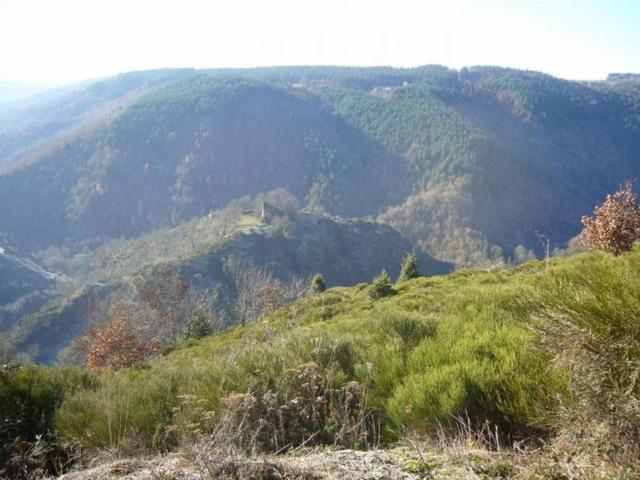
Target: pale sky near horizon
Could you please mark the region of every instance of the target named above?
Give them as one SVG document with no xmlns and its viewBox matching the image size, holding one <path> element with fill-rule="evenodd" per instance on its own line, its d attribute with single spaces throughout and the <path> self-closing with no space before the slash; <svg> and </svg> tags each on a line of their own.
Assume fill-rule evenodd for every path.
<svg viewBox="0 0 640 480">
<path fill-rule="evenodd" d="M 640 72 L 640 0 L 275 0 L 0 0 L 0 79 L 48 83 L 62 83 L 111 75 L 126 71 L 166 67 L 189 67 L 202 68 L 283 65 L 379 65 L 408 66 L 440 64 L 455 68 L 476 65 L 494 65 L 536 70 L 571 79 L 601 79 L 611 72 Z"/>
</svg>

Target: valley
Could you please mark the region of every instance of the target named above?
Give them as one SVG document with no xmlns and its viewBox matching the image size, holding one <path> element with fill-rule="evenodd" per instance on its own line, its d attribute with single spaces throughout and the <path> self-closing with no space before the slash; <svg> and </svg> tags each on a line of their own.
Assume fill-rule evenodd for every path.
<svg viewBox="0 0 640 480">
<path fill-rule="evenodd" d="M 427 64 L 420 67 L 285 67 L 143 70 L 75 84 L 0 103 L 0 476 L 29 480 L 67 472 L 65 478 L 334 478 L 338 470 L 348 478 L 490 478 L 501 479 L 636 478 L 638 459 L 638 328 L 640 211 L 632 184 L 640 175 L 640 78 L 617 73 L 601 81 L 572 81 L 533 71 L 484 66 L 457 69 Z"/>
</svg>

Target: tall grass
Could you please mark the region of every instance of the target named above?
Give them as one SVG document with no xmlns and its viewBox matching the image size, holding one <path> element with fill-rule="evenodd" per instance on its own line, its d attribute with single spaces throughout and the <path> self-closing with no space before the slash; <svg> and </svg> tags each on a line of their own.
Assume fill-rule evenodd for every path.
<svg viewBox="0 0 640 480">
<path fill-rule="evenodd" d="M 539 281 L 536 298 L 523 301 L 527 308 L 531 308 L 533 323 L 541 333 L 540 340 L 546 350 L 554 352 L 556 362 L 570 369 L 572 401 L 563 405 L 555 412 L 557 430 L 562 433 L 570 449 L 598 449 L 611 458 L 640 460 L 640 297 L 640 255 L 637 247 L 635 252 L 616 257 L 600 253 L 576 257 L 571 263 L 563 264 L 550 273 L 544 283 Z"/>
<path fill-rule="evenodd" d="M 172 375 L 156 375 L 151 373 L 149 369 L 134 368 L 120 373 L 106 372 L 100 377 L 98 385 L 94 388 L 82 390 L 69 398 L 62 409 L 57 413 L 56 424 L 62 441 L 79 441 L 86 449 L 99 448 L 121 448 L 128 451 L 135 451 L 139 449 L 154 450 L 161 450 L 170 446 L 165 437 L 165 430 L 171 420 L 172 410 L 177 404 L 177 384 Z"/>
<path fill-rule="evenodd" d="M 54 424 L 55 413 L 66 395 L 72 394 L 75 390 L 84 391 L 91 388 L 93 381 L 89 376 L 74 368 L 66 368 L 62 369 L 8 364 L 0 367 L 0 478 L 31 478 L 52 473 L 60 473 L 68 463 L 73 448 L 59 444 L 56 440 Z"/>
</svg>

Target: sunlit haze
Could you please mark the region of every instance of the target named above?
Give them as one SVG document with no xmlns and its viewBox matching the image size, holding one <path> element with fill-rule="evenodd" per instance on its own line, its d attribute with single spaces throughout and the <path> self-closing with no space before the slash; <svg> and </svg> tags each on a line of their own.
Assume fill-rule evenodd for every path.
<svg viewBox="0 0 640 480">
<path fill-rule="evenodd" d="M 611 72 L 640 72 L 640 0 L 575 0 L 523 1 L 491 0 L 421 1 L 289 0 L 177 1 L 155 0 L 0 0 L 0 79 L 60 83 L 104 76 L 125 71 L 167 67 L 191 67 L 202 68 L 280 65 L 378 65 L 411 66 L 436 63 L 456 68 L 474 65 L 494 65 L 537 70 L 572 79 L 601 79 Z"/>
</svg>

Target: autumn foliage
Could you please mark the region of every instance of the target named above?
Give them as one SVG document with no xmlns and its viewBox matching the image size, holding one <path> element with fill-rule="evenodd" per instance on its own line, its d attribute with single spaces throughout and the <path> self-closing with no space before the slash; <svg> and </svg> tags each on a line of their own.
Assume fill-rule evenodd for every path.
<svg viewBox="0 0 640 480">
<path fill-rule="evenodd" d="M 583 216 L 582 221 L 584 228 L 582 235 L 582 240 L 585 245 L 591 248 L 605 251 L 618 255 L 631 249 L 635 241 L 640 238 L 640 206 L 637 202 L 637 197 L 633 190 L 633 184 L 628 180 L 623 189 L 613 194 L 608 195 L 605 202 L 594 210 L 594 216 Z"/>
<path fill-rule="evenodd" d="M 86 337 L 82 343 L 87 354 L 87 370 L 97 372 L 107 369 L 118 369 L 130 366 L 149 357 L 160 347 L 159 342 L 145 338 L 146 336 L 142 330 L 133 326 L 128 311 L 119 308 L 114 314 L 110 321 L 104 325 L 91 328 L 87 333 Z"/>
</svg>

